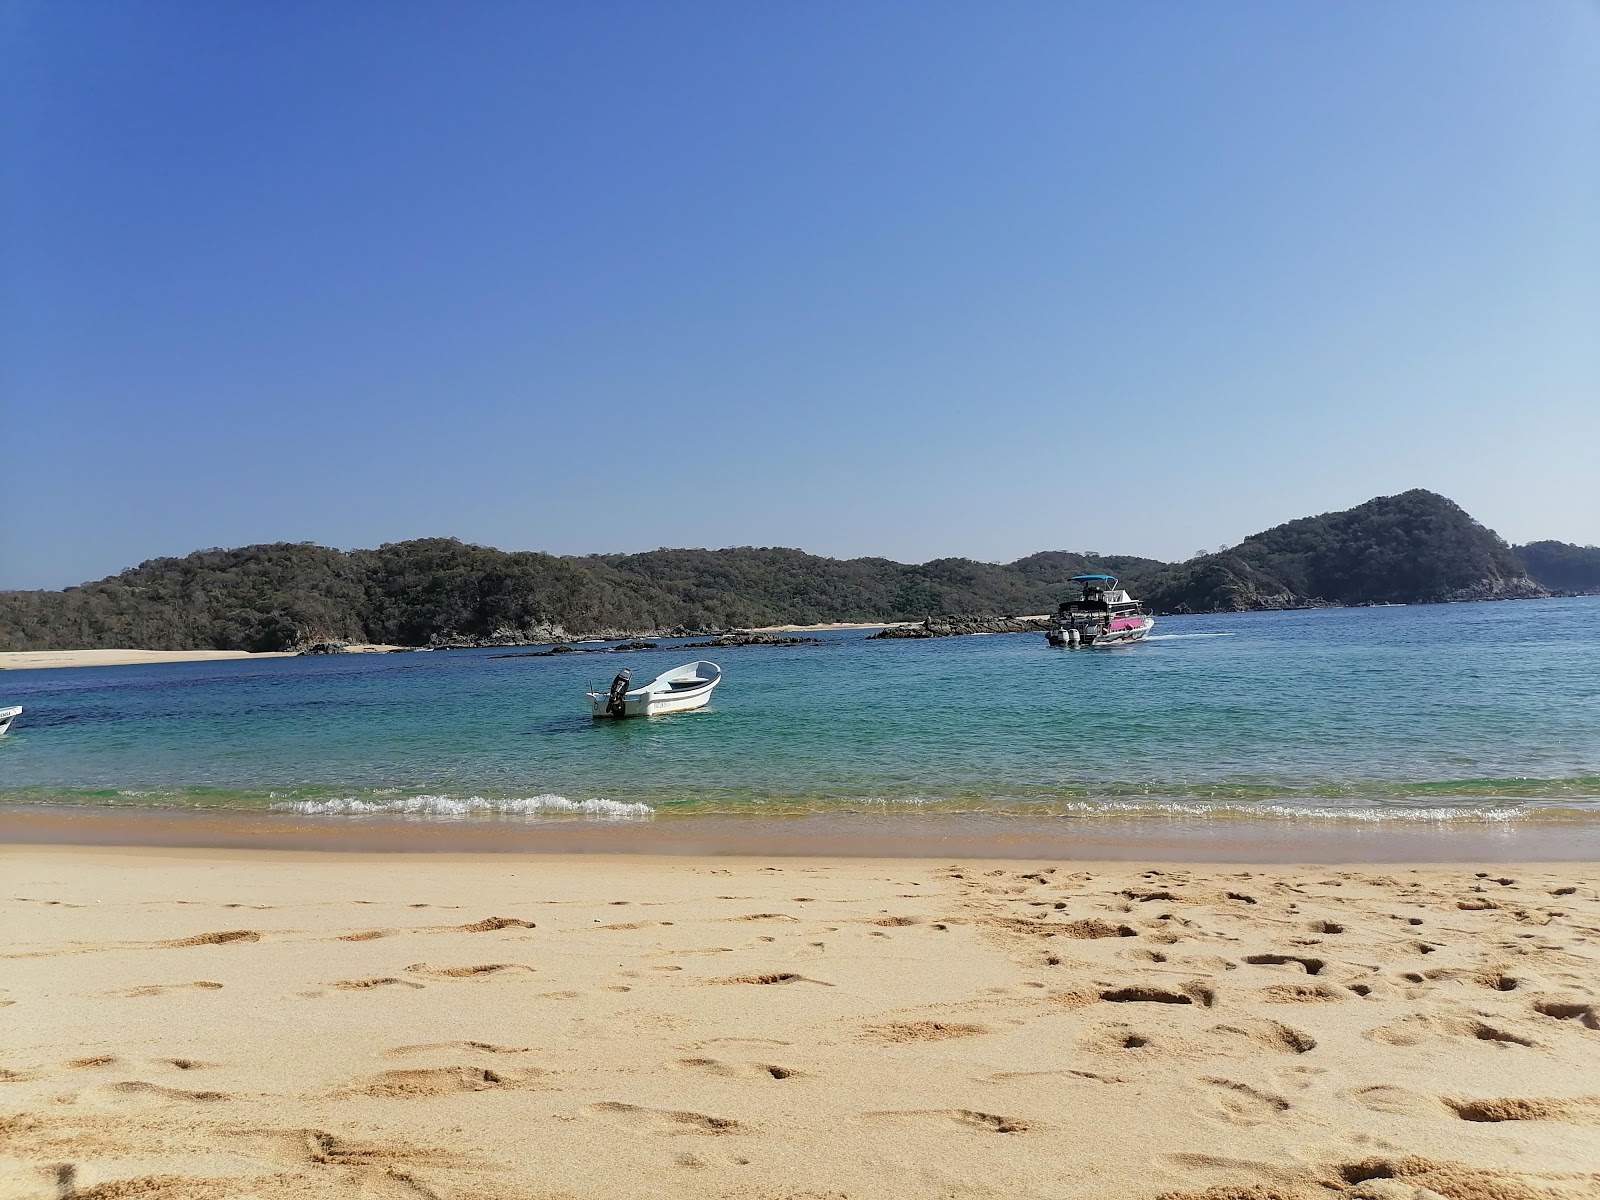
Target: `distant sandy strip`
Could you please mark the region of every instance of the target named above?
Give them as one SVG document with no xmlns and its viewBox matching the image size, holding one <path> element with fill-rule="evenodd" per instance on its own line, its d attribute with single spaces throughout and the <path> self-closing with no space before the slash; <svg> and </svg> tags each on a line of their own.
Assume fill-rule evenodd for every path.
<svg viewBox="0 0 1600 1200">
<path fill-rule="evenodd" d="M 201 650 L 179 651 L 123 649 L 93 649 L 87 650 L 16 652 L 0 652 L 0 670 L 15 669 L 48 669 L 97 666 L 117 666 L 244 659 L 261 659 L 294 656 L 292 652 L 270 652 L 258 653 L 222 650 Z M 394 648 L 380 645 L 354 645 L 347 652 L 383 652 Z"/>
<path fill-rule="evenodd" d="M 860 1197 L 875 1200 L 1573 1200 L 1600 1195 L 1600 869 L 1593 865 L 1277 867 L 933 860 L 298 854 L 9 846 L 1 851 L 5 1046 L 0 1094 L 0 1197 L 240 1200 Z"/>
<path fill-rule="evenodd" d="M 0 652 L 0 670 L 53 669 L 76 667 L 144 665 L 151 664 L 273 658 L 294 656 L 294 652 L 270 652 L 258 653 L 224 650 L 201 650 L 179 651 L 124 649 L 93 649 L 52 651 Z M 839 623 L 808 625 L 789 625 L 765 627 L 753 632 L 797 632 L 847 630 L 873 630 L 885 628 L 885 623 Z M 346 653 L 379 653 L 403 648 L 376 644 L 357 644 L 349 647 Z"/>
</svg>

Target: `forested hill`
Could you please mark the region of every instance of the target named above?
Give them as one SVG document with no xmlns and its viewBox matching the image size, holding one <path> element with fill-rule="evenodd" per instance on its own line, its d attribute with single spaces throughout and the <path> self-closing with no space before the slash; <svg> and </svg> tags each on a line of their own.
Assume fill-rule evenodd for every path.
<svg viewBox="0 0 1600 1200">
<path fill-rule="evenodd" d="M 1417 488 L 1399 495 L 1376 498 L 1352 509 L 1295 520 L 1254 535 L 1234 547 L 1169 568 L 1150 582 L 1146 601 L 1159 611 L 1180 613 L 1301 607 L 1318 604 L 1406 603 L 1530 597 L 1545 594 L 1509 546 L 1448 498 Z"/>
<path fill-rule="evenodd" d="M 505 552 L 448 539 L 424 539 L 347 553 L 309 544 L 269 544 L 153 560 L 111 578 L 58 592 L 0 592 L 0 649 L 133 648 L 275 650 L 329 640 L 420 645 L 459 641 L 521 643 L 580 636 L 848 621 L 897 621 L 948 613 L 1027 614 L 1054 610 L 1069 575 L 1086 571 L 1117 572 L 1134 584 L 1163 566 L 1157 560 L 1047 552 L 1004 566 L 957 558 L 910 566 L 883 559 L 835 560 L 788 549 L 662 550 L 641 554 L 563 558 L 535 552 Z"/>
<path fill-rule="evenodd" d="M 59 592 L 0 592 L 0 649 L 144 648 L 276 650 L 327 640 L 402 644 L 513 643 L 795 623 L 916 620 L 931 615 L 1013 615 L 1049 612 L 1064 597 L 1069 576 L 1084 572 L 1111 572 L 1156 612 L 1192 612 L 1543 595 L 1508 545 L 1443 496 L 1413 491 L 1269 529 L 1228 550 L 1172 565 L 1145 558 L 1044 552 L 1002 565 L 950 558 L 910 566 L 880 558 L 838 560 L 780 548 L 673 550 L 574 558 L 473 546 L 451 539 L 424 539 L 347 552 L 306 544 L 278 543 L 152 560 L 122 574 Z M 1587 590 L 1596 552 L 1553 542 L 1522 547 L 1541 584 L 1560 590 Z"/>
<path fill-rule="evenodd" d="M 1578 545 L 1556 541 L 1541 541 L 1514 547 L 1515 551 L 1532 579 L 1550 591 L 1582 594 L 1600 593 L 1600 547 Z"/>
</svg>

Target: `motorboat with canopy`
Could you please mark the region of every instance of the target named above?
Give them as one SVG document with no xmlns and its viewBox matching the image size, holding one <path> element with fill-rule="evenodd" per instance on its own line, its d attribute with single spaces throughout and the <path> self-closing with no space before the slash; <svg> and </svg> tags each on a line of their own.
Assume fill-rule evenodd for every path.
<svg viewBox="0 0 1600 1200">
<path fill-rule="evenodd" d="M 1070 582 L 1079 586 L 1081 595 L 1060 604 L 1054 625 L 1045 632 L 1050 645 L 1064 647 L 1107 647 L 1132 643 L 1143 639 L 1155 625 L 1154 619 L 1144 614 L 1141 604 L 1120 587 L 1118 577 L 1106 574 L 1075 575 Z"/>
</svg>

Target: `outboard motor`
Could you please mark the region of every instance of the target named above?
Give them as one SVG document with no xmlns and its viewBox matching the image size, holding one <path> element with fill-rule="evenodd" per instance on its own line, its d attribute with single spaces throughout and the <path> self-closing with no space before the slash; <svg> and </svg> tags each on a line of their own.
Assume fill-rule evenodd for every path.
<svg viewBox="0 0 1600 1200">
<path fill-rule="evenodd" d="M 625 716 L 625 697 L 631 683 L 631 670 L 623 669 L 614 679 L 610 685 L 606 710 L 609 715 L 616 717 Z"/>
</svg>

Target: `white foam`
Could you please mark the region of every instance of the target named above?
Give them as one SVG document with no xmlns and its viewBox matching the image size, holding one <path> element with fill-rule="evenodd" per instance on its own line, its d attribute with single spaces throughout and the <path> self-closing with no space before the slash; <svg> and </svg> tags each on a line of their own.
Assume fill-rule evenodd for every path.
<svg viewBox="0 0 1600 1200">
<path fill-rule="evenodd" d="M 311 815 L 387 815 L 462 818 L 476 814 L 533 815 L 543 813 L 566 813 L 614 819 L 638 818 L 652 815 L 653 811 L 647 804 L 616 801 L 597 797 L 578 801 L 554 794 L 507 798 L 463 797 L 424 794 L 380 799 L 349 797 L 297 801 L 275 804 L 273 808 Z"/>
</svg>

